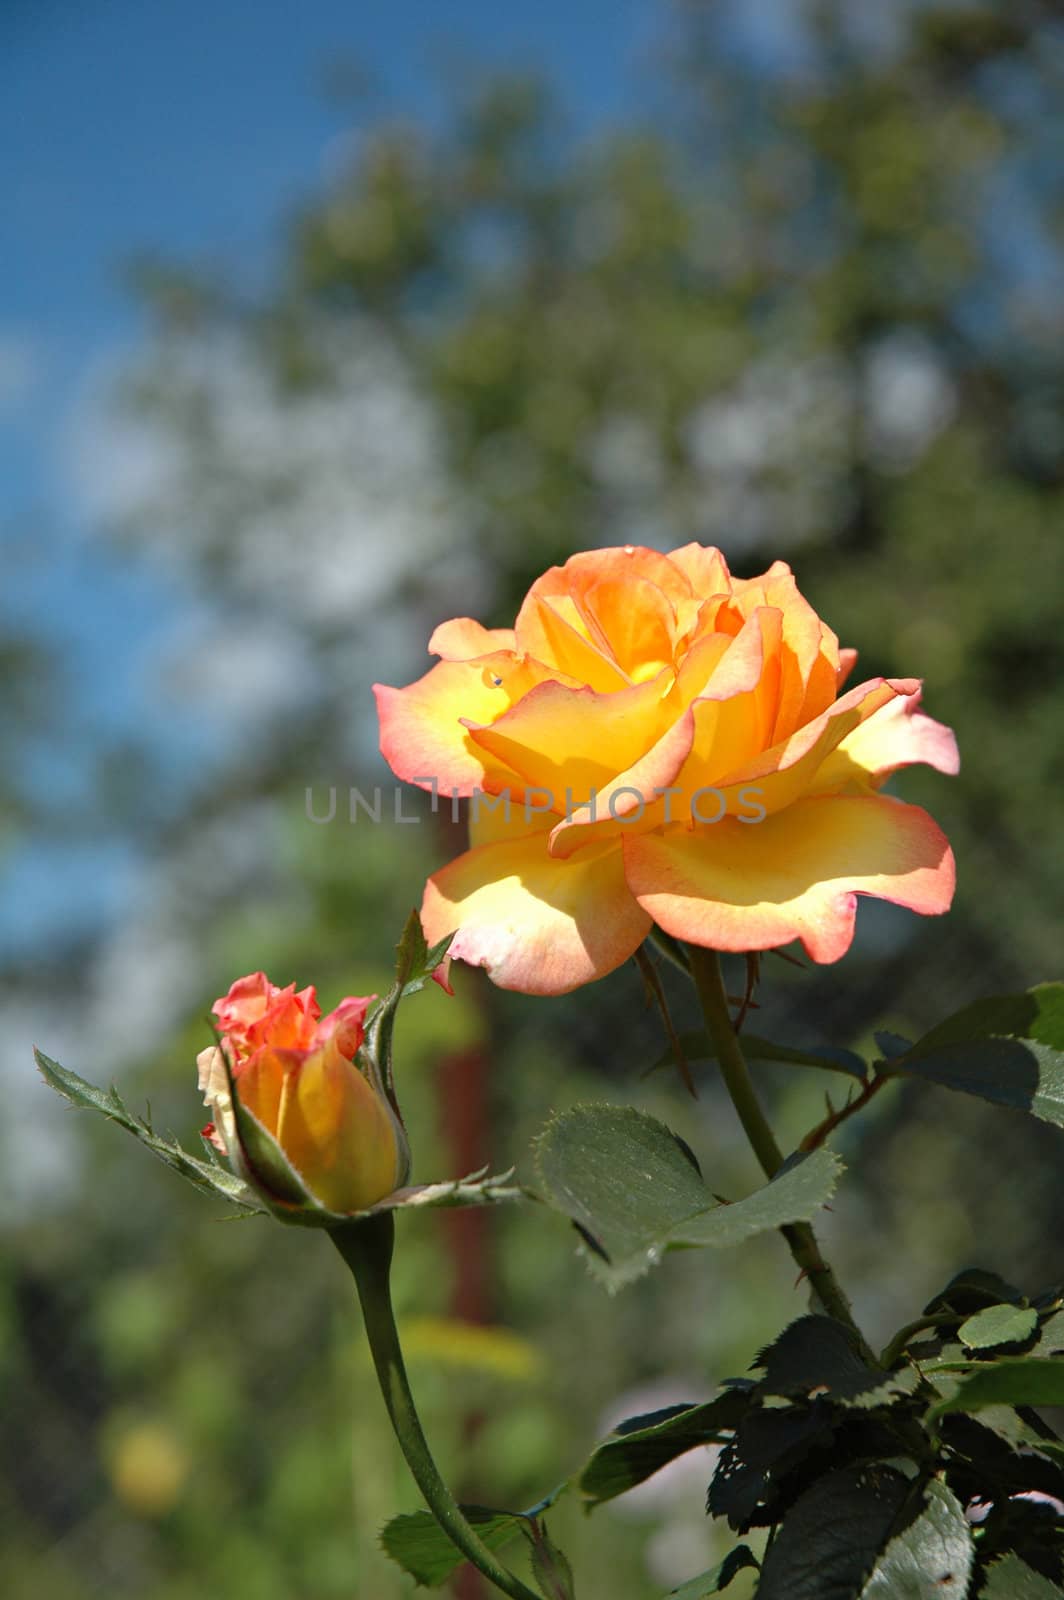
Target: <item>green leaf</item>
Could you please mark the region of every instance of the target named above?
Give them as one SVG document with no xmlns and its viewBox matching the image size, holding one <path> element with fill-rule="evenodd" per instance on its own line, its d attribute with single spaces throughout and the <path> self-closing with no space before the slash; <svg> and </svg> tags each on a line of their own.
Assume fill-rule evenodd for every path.
<svg viewBox="0 0 1064 1600">
<path fill-rule="evenodd" d="M 728 1388 L 709 1402 L 672 1408 L 650 1416 L 630 1419 L 594 1451 L 577 1479 L 577 1487 L 592 1504 L 601 1504 L 641 1483 L 678 1456 L 694 1448 L 717 1442 L 740 1421 L 749 1399 L 746 1388 Z"/>
<path fill-rule="evenodd" d="M 758 1562 L 747 1545 L 738 1545 L 718 1566 L 689 1581 L 669 1594 L 666 1600 L 704 1600 L 723 1591 L 740 1571 L 747 1568 L 757 1568 Z"/>
<path fill-rule="evenodd" d="M 999 1304 L 986 1307 L 967 1319 L 959 1328 L 958 1335 L 963 1344 L 972 1349 L 985 1349 L 1026 1340 L 1037 1329 L 1038 1313 L 1033 1307 L 1021 1307 L 1009 1304 Z"/>
<path fill-rule="evenodd" d="M 963 1043 L 948 1044 L 915 1059 L 912 1055 L 893 1064 L 895 1071 L 978 1097 L 1009 1109 L 1025 1111 L 1057 1126 L 1064 1126 L 1064 1053 L 1035 1041 L 1015 1038 L 982 1038 Z"/>
<path fill-rule="evenodd" d="M 381 1544 L 386 1553 L 420 1584 L 435 1588 L 444 1583 L 465 1558 L 428 1511 L 419 1511 L 390 1519 L 381 1532 Z M 462 1505 L 461 1510 L 488 1548 L 494 1551 L 500 1549 L 520 1532 L 525 1519 L 519 1514 L 472 1505 Z"/>
<path fill-rule="evenodd" d="M 891 1031 L 875 1031 L 874 1036 L 875 1042 L 886 1060 L 890 1061 L 898 1057 L 906 1055 L 912 1048 L 912 1041 Z"/>
<path fill-rule="evenodd" d="M 765 1557 L 757 1593 L 758 1600 L 856 1600 L 882 1549 L 895 1532 L 912 1487 L 903 1474 L 878 1462 L 861 1466 L 849 1466 L 827 1473 L 802 1494 L 787 1513 Z"/>
<path fill-rule="evenodd" d="M 944 1484 L 934 1480 L 928 1484 L 926 1507 L 917 1520 L 891 1541 L 877 1561 L 872 1574 L 861 1593 L 861 1600 L 963 1600 L 967 1593 L 974 1556 L 972 1531 L 957 1499 Z"/>
<path fill-rule="evenodd" d="M 140 1118 L 129 1112 L 115 1087 L 104 1091 L 53 1060 L 38 1049 L 34 1053 L 39 1071 L 47 1084 L 77 1108 L 96 1111 L 126 1130 L 169 1167 L 202 1191 L 221 1196 L 246 1214 L 261 1214 L 262 1210 L 249 1186 L 227 1168 L 214 1160 L 204 1160 L 192 1155 L 175 1141 L 164 1139 L 155 1133 L 148 1118 Z"/>
<path fill-rule="evenodd" d="M 1064 983 L 1045 983 L 1018 994 L 986 998 L 969 1005 L 937 1025 L 919 1039 L 909 1053 L 911 1058 L 918 1059 L 942 1047 L 989 1037 L 1009 1037 L 1035 1041 L 1064 1052 Z"/>
<path fill-rule="evenodd" d="M 1005 1357 L 991 1363 L 983 1363 L 963 1377 L 952 1394 L 933 1407 L 928 1416 L 933 1417 L 955 1411 L 974 1411 L 995 1405 L 1051 1406 L 1064 1404 L 1064 1359 L 1024 1357 Z"/>
<path fill-rule="evenodd" d="M 1064 1600 L 1064 1590 L 1031 1568 L 1014 1553 L 1009 1553 L 988 1569 L 986 1580 L 979 1592 L 979 1600 Z"/>
<path fill-rule="evenodd" d="M 466 1559 L 428 1511 L 420 1511 L 392 1518 L 381 1531 L 380 1539 L 384 1551 L 420 1584 L 438 1587 Z M 491 1550 L 499 1549 L 555 1504 L 568 1487 L 568 1480 L 560 1484 L 535 1506 L 523 1512 L 514 1512 L 475 1505 L 462 1505 L 461 1512 Z"/>
<path fill-rule="evenodd" d="M 845 1074 L 863 1081 L 867 1075 L 867 1066 L 860 1056 L 848 1050 L 824 1045 L 815 1051 L 807 1051 L 776 1043 L 743 1031 L 740 1037 L 744 1053 L 748 1059 L 769 1061 L 783 1064 L 809 1066 Z M 702 1029 L 679 1034 L 679 1041 L 687 1057 L 692 1060 L 715 1059 L 715 1050 L 707 1032 Z M 670 1049 L 655 1063 L 655 1067 L 667 1067 L 673 1064 L 673 1056 Z"/>
<path fill-rule="evenodd" d="M 945 1287 L 930 1300 L 925 1308 L 925 1314 L 934 1315 L 943 1312 L 955 1313 L 959 1320 L 984 1307 L 1002 1302 L 1019 1303 L 1023 1298 L 1021 1291 L 998 1275 L 980 1268 L 968 1268 L 955 1275 Z"/>
<path fill-rule="evenodd" d="M 761 1351 L 755 1362 L 762 1375 L 758 1381 L 758 1393 L 787 1397 L 809 1394 L 810 1389 L 823 1389 L 840 1394 L 858 1392 L 879 1380 L 883 1375 L 872 1370 L 857 1352 L 845 1329 L 832 1318 L 811 1314 L 798 1319 L 787 1327 L 772 1344 Z"/>
<path fill-rule="evenodd" d="M 1038 1342 L 1031 1353 L 1040 1356 L 1050 1356 L 1056 1354 L 1064 1354 L 1064 1310 L 1051 1314 L 1042 1325 Z"/>
<path fill-rule="evenodd" d="M 671 1247 L 729 1246 L 792 1221 L 809 1220 L 832 1195 L 843 1164 L 826 1148 L 788 1162 L 772 1182 L 746 1198 L 730 1204 L 719 1204 L 701 1177 L 689 1151 L 664 1124 L 632 1108 L 601 1104 L 579 1106 L 553 1119 L 536 1140 L 536 1162 L 545 1200 L 574 1221 L 584 1238 L 592 1271 L 612 1290 L 639 1277 Z"/>
<path fill-rule="evenodd" d="M 975 1002 L 931 1029 L 894 1066 L 905 1073 L 1013 1109 L 1024 1110 L 1058 1126 L 1064 1126 L 1064 983 L 1047 983 L 1015 995 L 994 997 Z"/>
</svg>

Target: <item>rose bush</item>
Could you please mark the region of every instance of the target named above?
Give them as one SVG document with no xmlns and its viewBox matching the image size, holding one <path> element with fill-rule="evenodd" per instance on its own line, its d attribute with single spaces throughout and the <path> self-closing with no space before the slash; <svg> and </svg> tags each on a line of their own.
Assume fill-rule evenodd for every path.
<svg viewBox="0 0 1064 1600">
<path fill-rule="evenodd" d="M 487 629 L 467 617 L 443 623 L 429 641 L 440 663 L 404 690 L 376 685 L 382 752 L 400 779 L 470 799 L 471 849 L 434 875 L 427 885 L 421 916 L 430 942 L 457 930 L 450 953 L 487 971 L 501 987 L 555 995 L 605 975 L 633 954 L 654 923 L 681 940 L 726 951 L 763 950 L 799 939 L 815 962 L 841 958 L 852 940 L 857 894 L 869 894 L 925 914 L 945 912 L 953 897 L 954 865 L 947 839 L 924 810 L 878 792 L 891 773 L 914 761 L 957 772 L 953 733 L 919 711 L 919 680 L 874 678 L 839 694 L 855 659 L 803 598 L 787 565 L 778 561 L 757 579 L 733 579 L 719 550 L 691 544 L 668 555 L 631 546 L 581 553 L 536 580 L 511 629 Z"/>
<path fill-rule="evenodd" d="M 215 1119 L 203 1133 L 228 1158 L 236 1171 L 277 1207 L 315 1205 L 337 1215 L 359 1211 L 392 1193 L 406 1178 L 406 1147 L 389 1104 L 354 1061 L 363 1040 L 364 1017 L 372 998 L 349 997 L 323 1018 L 313 988 L 278 987 L 259 971 L 237 980 L 213 1006 L 221 1040 L 198 1055 L 199 1083 Z"/>
</svg>

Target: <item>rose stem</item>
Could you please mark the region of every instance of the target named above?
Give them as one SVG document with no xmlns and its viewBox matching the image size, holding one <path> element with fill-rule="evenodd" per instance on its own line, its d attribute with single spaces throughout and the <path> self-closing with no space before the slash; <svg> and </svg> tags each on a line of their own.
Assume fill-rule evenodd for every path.
<svg viewBox="0 0 1064 1600">
<path fill-rule="evenodd" d="M 784 1158 L 758 1098 L 739 1039 L 732 1024 L 718 956 L 714 950 L 689 945 L 691 974 L 725 1085 L 752 1148 L 766 1176 L 771 1180 L 783 1165 Z M 846 1327 L 864 1359 L 874 1366 L 879 1364 L 857 1326 L 848 1299 L 822 1255 L 810 1223 L 800 1222 L 783 1225 L 780 1230 L 802 1274 L 807 1277 L 825 1312 Z"/>
<path fill-rule="evenodd" d="M 393 1428 L 413 1477 L 438 1524 L 467 1559 L 501 1591 L 516 1600 L 541 1600 L 536 1594 L 503 1566 L 470 1526 L 438 1470 L 423 1432 L 409 1385 L 391 1303 L 390 1270 L 394 1239 L 394 1218 L 389 1212 L 330 1229 L 331 1238 L 354 1276 L 378 1380 Z"/>
</svg>

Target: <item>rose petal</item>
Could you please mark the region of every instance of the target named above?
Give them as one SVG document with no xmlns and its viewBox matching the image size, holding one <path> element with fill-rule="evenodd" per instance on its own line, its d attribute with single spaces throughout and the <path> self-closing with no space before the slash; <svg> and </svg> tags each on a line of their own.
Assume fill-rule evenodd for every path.
<svg viewBox="0 0 1064 1600">
<path fill-rule="evenodd" d="M 458 928 L 449 950 L 453 957 L 486 969 L 497 985 L 530 994 L 559 995 L 608 974 L 633 954 L 648 932 L 651 920 L 637 905 L 625 882 L 621 852 L 615 840 L 582 853 L 573 861 L 556 861 L 548 855 L 544 836 L 540 835 L 473 848 L 428 880 L 421 916 L 426 937 L 431 945 Z"/>
<path fill-rule="evenodd" d="M 514 629 L 488 629 L 472 618 L 456 618 L 444 622 L 437 626 L 429 640 L 429 653 L 447 660 L 467 661 L 474 658 L 503 651 L 512 653 L 516 648 Z"/>
<path fill-rule="evenodd" d="M 803 800 L 757 825 L 728 818 L 712 827 L 625 838 L 623 845 L 628 883 L 642 906 L 665 931 L 680 939 L 725 951 L 766 950 L 800 938 L 813 961 L 830 962 L 843 956 L 852 939 L 857 893 L 897 902 L 925 915 L 947 911 L 954 890 L 954 863 L 947 839 L 924 810 L 881 795 Z"/>
<path fill-rule="evenodd" d="M 923 762 L 944 774 L 955 775 L 959 769 L 959 756 L 953 731 L 918 710 L 922 689 L 917 685 L 912 691 L 884 705 L 848 735 L 824 763 L 817 777 L 816 792 L 828 792 L 853 784 L 878 786 L 900 767 Z"/>
<path fill-rule="evenodd" d="M 639 759 L 664 733 L 675 715 L 665 703 L 664 693 L 673 680 L 663 672 L 653 680 L 603 695 L 589 688 L 574 689 L 554 682 L 540 684 L 487 728 L 469 727 L 473 743 L 528 782 L 551 793 L 554 810 L 563 815 L 570 802 L 580 802 Z"/>
<path fill-rule="evenodd" d="M 471 741 L 464 720 L 487 726 L 537 685 L 554 675 L 544 664 L 506 652 L 497 652 L 469 661 L 442 661 L 419 680 L 403 690 L 375 684 L 382 754 L 397 776 L 429 790 L 433 778 L 442 792 L 468 796 L 475 787 L 497 787 L 519 782 L 512 771 L 500 771 L 499 763 Z"/>
</svg>

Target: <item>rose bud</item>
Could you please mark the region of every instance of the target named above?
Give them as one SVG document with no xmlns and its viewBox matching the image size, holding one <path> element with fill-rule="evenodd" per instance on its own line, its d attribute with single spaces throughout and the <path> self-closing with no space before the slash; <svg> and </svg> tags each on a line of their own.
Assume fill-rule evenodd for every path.
<svg viewBox="0 0 1064 1600">
<path fill-rule="evenodd" d="M 339 1217 L 362 1211 L 393 1192 L 408 1176 L 409 1154 L 403 1129 L 367 1057 L 359 1061 L 366 1012 L 373 998 L 345 998 L 334 1011 L 322 1018 L 313 986 L 296 992 L 294 984 L 279 989 L 260 971 L 237 980 L 213 1008 L 218 1021 L 219 1042 L 198 1055 L 199 1084 L 214 1118 L 203 1133 L 276 1213 L 291 1220 L 308 1221 L 320 1212 Z"/>
</svg>

